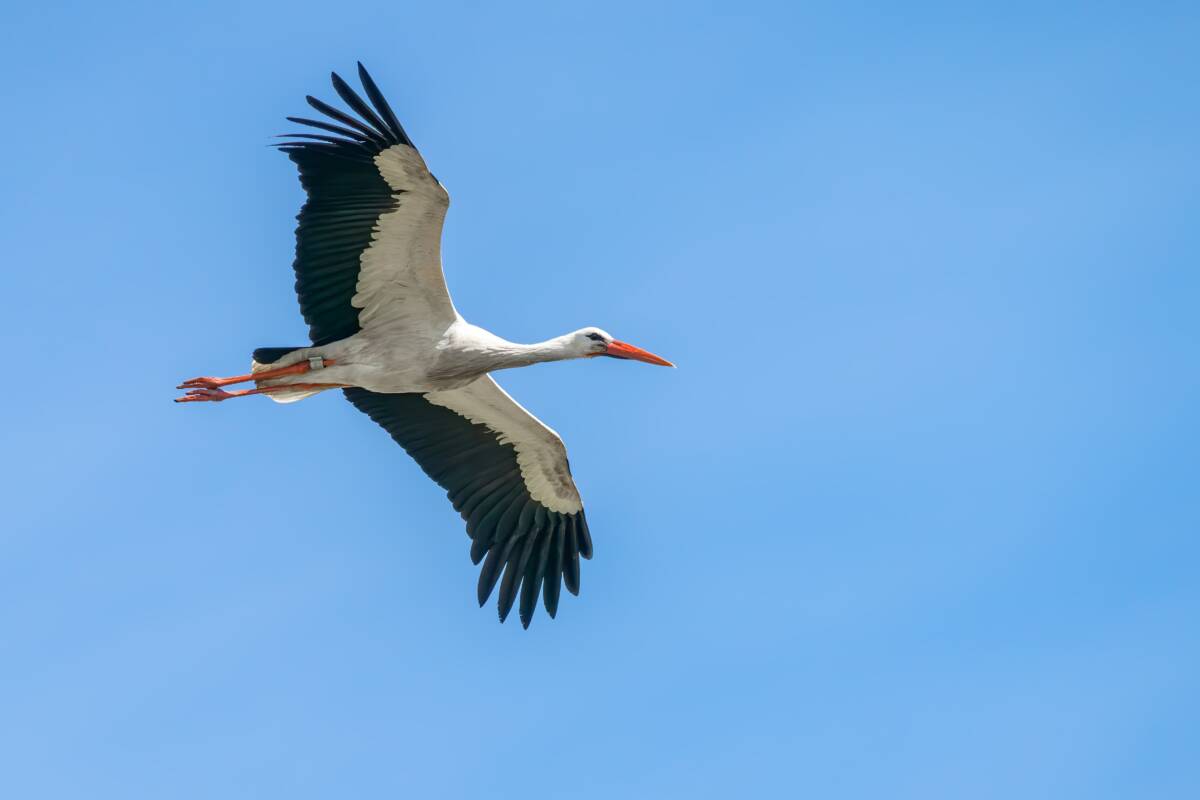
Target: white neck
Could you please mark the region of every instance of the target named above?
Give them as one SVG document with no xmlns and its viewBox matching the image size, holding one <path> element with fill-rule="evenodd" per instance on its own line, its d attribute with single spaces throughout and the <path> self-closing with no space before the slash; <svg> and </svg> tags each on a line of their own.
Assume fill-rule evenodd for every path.
<svg viewBox="0 0 1200 800">
<path fill-rule="evenodd" d="M 571 334 L 531 344 L 522 344 L 505 341 L 490 348 L 489 359 L 493 365 L 489 368 L 493 370 L 521 367 L 537 363 L 566 360 L 580 356 L 570 348 Z"/>
</svg>

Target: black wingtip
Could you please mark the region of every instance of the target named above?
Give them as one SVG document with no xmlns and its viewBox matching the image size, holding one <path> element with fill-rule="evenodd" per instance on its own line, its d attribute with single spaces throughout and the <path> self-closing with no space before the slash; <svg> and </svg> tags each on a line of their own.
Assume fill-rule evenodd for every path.
<svg viewBox="0 0 1200 800">
<path fill-rule="evenodd" d="M 477 566 L 489 550 L 489 543 L 481 537 L 472 542 L 470 553 L 472 564 Z"/>
<path fill-rule="evenodd" d="M 547 562 L 543 593 L 543 604 L 547 612 L 552 619 L 556 616 L 562 583 L 563 533 L 561 526 L 557 524 L 551 532 L 551 547 Z"/>
<path fill-rule="evenodd" d="M 508 547 L 502 548 L 498 545 L 492 547 L 488 554 L 480 573 L 477 589 L 477 598 L 481 608 L 485 605 L 493 590 L 500 575 L 500 570 L 506 560 Z"/>
<path fill-rule="evenodd" d="M 577 518 L 576 525 L 576 529 L 577 541 L 580 554 L 584 559 L 591 559 L 593 554 L 593 548 L 585 513 L 581 510 Z"/>
<path fill-rule="evenodd" d="M 565 542 L 563 562 L 563 576 L 566 587 L 570 593 L 577 596 L 579 592 L 580 578 L 580 566 L 578 541 L 574 517 L 567 516 L 564 520 L 564 538 Z"/>
<path fill-rule="evenodd" d="M 311 107 L 330 118 L 335 120 L 359 132 L 368 140 L 376 143 L 382 148 L 390 144 L 386 135 L 377 131 L 358 119 L 310 95 L 305 95 L 306 101 Z"/>
<path fill-rule="evenodd" d="M 505 571 L 501 584 L 498 604 L 499 618 L 502 624 L 513 608 L 520 582 L 515 562 L 510 559 L 509 566 Z"/>
<path fill-rule="evenodd" d="M 358 61 L 358 73 L 360 81 L 367 95 L 382 121 L 392 135 L 400 142 L 412 146 L 411 141 L 383 94 L 362 63 Z"/>
<path fill-rule="evenodd" d="M 367 137 L 360 133 L 348 128 L 313 119 L 289 116 L 286 119 L 291 122 L 317 128 L 341 135 L 358 142 L 366 142 L 370 140 Z"/>
<path fill-rule="evenodd" d="M 536 540 L 534 536 L 528 534 L 520 548 L 514 547 L 508 561 L 501 584 L 499 601 L 500 619 L 502 623 L 511 611 L 518 595 L 528 578 L 527 572 L 534 545 Z M 523 607 L 520 616 L 524 626 L 528 627 Z M 514 544 L 520 540 L 513 540 Z"/>
<path fill-rule="evenodd" d="M 520 594 L 519 611 L 523 625 L 527 627 L 532 618 L 536 608 L 538 598 L 541 593 L 552 538 L 546 533 L 538 537 L 530 533 L 530 545 L 536 544 L 536 557 L 530 557 L 527 564 L 522 587 Z"/>
<path fill-rule="evenodd" d="M 379 117 L 362 99 L 335 71 L 331 76 L 333 87 L 337 93 L 346 104 L 357 113 L 364 122 L 375 130 L 377 134 L 387 139 L 394 137 L 386 125 Z"/>
</svg>

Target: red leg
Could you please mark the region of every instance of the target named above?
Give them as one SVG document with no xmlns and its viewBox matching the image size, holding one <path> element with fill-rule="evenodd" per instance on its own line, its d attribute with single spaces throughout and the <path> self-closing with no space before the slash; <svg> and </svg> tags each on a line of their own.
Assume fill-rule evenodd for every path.
<svg viewBox="0 0 1200 800">
<path fill-rule="evenodd" d="M 305 374 L 314 368 L 309 360 L 304 360 L 295 364 L 285 367 L 226 378 L 202 377 L 186 380 L 176 388 L 183 389 L 191 389 L 195 388 L 214 389 L 243 382 L 267 380 L 290 375 Z M 322 359 L 321 367 L 327 366 L 337 363 L 332 359 Z"/>
<path fill-rule="evenodd" d="M 260 387 L 252 389 L 237 390 L 230 392 L 215 387 L 211 388 L 207 387 L 191 389 L 185 396 L 175 399 L 175 402 L 220 402 L 232 398 L 260 394 L 265 394 L 283 391 L 302 390 L 321 390 L 346 387 L 344 384 L 324 384 L 298 383 Z"/>
</svg>

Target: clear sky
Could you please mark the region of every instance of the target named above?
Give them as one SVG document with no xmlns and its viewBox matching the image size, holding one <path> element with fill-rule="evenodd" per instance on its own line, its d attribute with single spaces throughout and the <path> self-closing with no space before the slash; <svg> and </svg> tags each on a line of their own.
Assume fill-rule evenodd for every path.
<svg viewBox="0 0 1200 800">
<path fill-rule="evenodd" d="M 0 40 L 5 115 L 0 210 L 5 310 L 0 557 L 0 795 L 9 798 L 170 798 L 491 797 L 1190 798 L 1200 796 L 1200 498 L 1199 54 L 1200 14 L 1194 4 L 1017 4 L 977 13 L 956 4 L 287 2 L 271 3 L 28 3 L 6 6 Z M 265 146 L 311 93 L 332 100 L 328 71 L 351 73 L 358 58 L 367 64 L 453 199 L 443 248 L 450 287 L 467 318 L 522 342 L 593 324 L 678 362 L 678 371 L 604 360 L 536 367 L 499 376 L 504 386 L 563 435 L 589 512 L 596 554 L 553 622 L 540 611 L 529 631 L 477 608 L 467 536 L 445 497 L 383 432 L 333 392 L 286 408 L 258 398 L 210 406 L 172 405 L 180 378 L 242 372 L 254 346 L 304 343 L 289 267 L 300 189 L 289 161 Z"/>
</svg>

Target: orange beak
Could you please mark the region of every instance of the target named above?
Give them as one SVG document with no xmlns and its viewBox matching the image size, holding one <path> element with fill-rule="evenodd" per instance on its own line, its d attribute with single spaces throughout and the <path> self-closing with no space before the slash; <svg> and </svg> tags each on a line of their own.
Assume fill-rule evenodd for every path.
<svg viewBox="0 0 1200 800">
<path fill-rule="evenodd" d="M 636 360 L 656 365 L 674 367 L 675 365 L 668 361 L 647 351 L 627 343 L 614 340 L 608 346 L 605 355 L 617 358 Z"/>
</svg>

